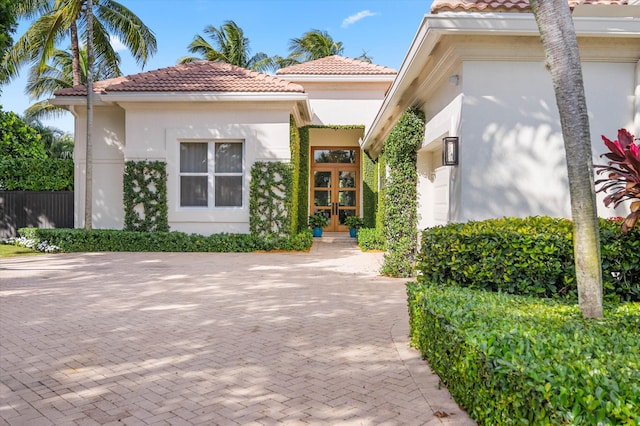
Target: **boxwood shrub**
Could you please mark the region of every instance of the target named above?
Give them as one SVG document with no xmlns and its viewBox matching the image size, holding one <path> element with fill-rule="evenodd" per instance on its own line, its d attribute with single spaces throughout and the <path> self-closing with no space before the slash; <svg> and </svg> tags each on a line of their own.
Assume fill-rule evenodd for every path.
<svg viewBox="0 0 640 426">
<path fill-rule="evenodd" d="M 362 228 L 358 230 L 357 237 L 359 247 L 364 251 L 377 250 L 384 251 L 386 246 L 385 241 L 385 235 L 384 231 L 373 228 Z"/>
<path fill-rule="evenodd" d="M 418 282 L 437 282 L 444 285 L 452 285 L 505 293 L 577 300 L 572 235 L 572 221 L 546 217 L 507 218 L 447 225 L 428 229 L 422 233 L 422 246 L 417 260 Z M 604 295 L 608 301 L 640 301 L 640 229 L 636 228 L 625 235 L 621 234 L 619 222 L 601 219 L 600 224 Z"/>
<path fill-rule="evenodd" d="M 145 232 L 113 230 L 54 229 L 21 228 L 18 232 L 20 236 L 39 242 L 46 241 L 51 245 L 59 247 L 62 252 L 99 252 L 104 251 L 129 252 L 245 252 L 278 250 L 291 251 L 304 251 L 310 249 L 313 239 L 310 229 L 292 236 L 279 238 L 259 237 L 248 234 L 215 234 L 208 236 L 178 232 Z"/>
<path fill-rule="evenodd" d="M 604 320 L 586 320 L 582 318 L 576 305 L 565 301 L 512 295 L 428 284 L 409 283 L 407 287 L 412 345 L 419 349 L 455 399 L 481 425 L 545 425 L 549 424 L 602 425 L 640 425 L 640 304 L 633 302 L 607 306 Z"/>
</svg>

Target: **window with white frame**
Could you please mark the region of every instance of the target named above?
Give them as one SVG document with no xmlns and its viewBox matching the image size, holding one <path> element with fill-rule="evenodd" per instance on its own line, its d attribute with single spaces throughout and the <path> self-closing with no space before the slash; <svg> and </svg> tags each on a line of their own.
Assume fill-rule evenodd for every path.
<svg viewBox="0 0 640 426">
<path fill-rule="evenodd" d="M 181 142 L 180 147 L 180 207 L 242 207 L 243 199 L 243 142 Z"/>
</svg>

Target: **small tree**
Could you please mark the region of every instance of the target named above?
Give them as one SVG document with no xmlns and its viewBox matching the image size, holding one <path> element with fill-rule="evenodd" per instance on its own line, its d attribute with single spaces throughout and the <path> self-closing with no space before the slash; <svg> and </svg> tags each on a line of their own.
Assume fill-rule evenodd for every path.
<svg viewBox="0 0 640 426">
<path fill-rule="evenodd" d="M 589 124 L 578 45 L 570 9 L 567 0 L 530 0 L 530 4 L 540 31 L 542 42 L 546 55 L 546 63 L 550 72 L 559 112 L 567 164 L 572 217 L 574 225 L 574 255 L 580 310 L 585 318 L 599 318 L 603 317 L 602 294 L 602 276 L 599 233 L 593 172 Z"/>
</svg>

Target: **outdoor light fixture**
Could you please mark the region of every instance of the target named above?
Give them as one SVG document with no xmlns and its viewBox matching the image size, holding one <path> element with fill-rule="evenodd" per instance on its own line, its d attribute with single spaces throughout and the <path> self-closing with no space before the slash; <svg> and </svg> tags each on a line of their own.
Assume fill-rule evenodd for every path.
<svg viewBox="0 0 640 426">
<path fill-rule="evenodd" d="M 447 166 L 453 166 L 458 165 L 459 159 L 458 151 L 459 143 L 459 137 L 444 137 L 443 140 L 443 164 Z"/>
</svg>

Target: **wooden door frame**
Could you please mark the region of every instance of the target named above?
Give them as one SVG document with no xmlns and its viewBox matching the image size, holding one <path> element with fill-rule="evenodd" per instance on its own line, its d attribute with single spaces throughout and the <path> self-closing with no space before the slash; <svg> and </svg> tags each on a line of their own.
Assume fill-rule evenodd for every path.
<svg viewBox="0 0 640 426">
<path fill-rule="evenodd" d="M 333 176 L 334 172 L 343 171 L 351 171 L 355 172 L 355 215 L 360 216 L 360 199 L 361 193 L 360 170 L 361 166 L 360 161 L 360 148 L 352 146 L 310 146 L 309 191 L 309 210 L 312 215 L 316 208 L 314 204 L 314 192 L 316 187 L 314 185 L 314 171 L 331 171 Z M 356 159 L 355 163 L 315 163 L 315 150 L 354 150 L 356 154 Z M 328 232 L 347 232 L 349 228 L 334 221 L 334 217 L 339 218 L 339 212 L 335 212 L 333 205 L 329 209 L 331 212 L 331 219 L 330 223 L 324 230 Z M 331 193 L 333 197 L 338 198 L 340 190 L 337 184 L 334 188 L 332 181 Z M 320 210 L 328 210 L 326 207 Z"/>
</svg>

